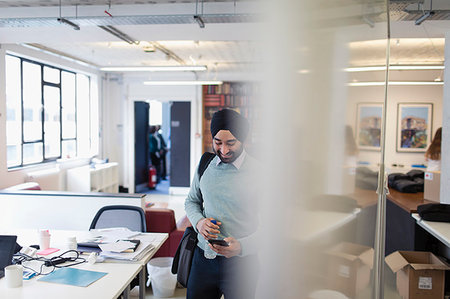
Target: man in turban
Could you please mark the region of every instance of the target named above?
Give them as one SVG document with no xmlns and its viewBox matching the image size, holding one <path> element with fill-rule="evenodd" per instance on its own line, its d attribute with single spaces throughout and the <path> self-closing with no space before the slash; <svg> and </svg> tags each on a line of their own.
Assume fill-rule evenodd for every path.
<svg viewBox="0 0 450 299">
<path fill-rule="evenodd" d="M 185 202 L 186 213 L 194 228 L 198 233 L 198 243 L 195 249 L 187 289 L 187 299 L 218 299 L 223 295 L 227 298 L 236 298 L 249 299 L 254 298 L 257 274 L 256 239 L 256 233 L 258 225 L 257 208 L 258 189 L 253 181 L 258 164 L 256 160 L 247 154 L 244 148 L 244 143 L 249 130 L 249 125 L 246 119 L 238 113 L 229 109 L 223 109 L 214 114 L 211 123 L 211 131 L 213 142 L 213 150 L 216 156 L 210 161 L 200 178 L 198 170 L 194 177 L 189 194 Z M 229 246 L 213 245 L 208 242 L 215 239 L 225 240 Z M 205 258 L 204 250 L 213 250 L 213 258 Z"/>
</svg>

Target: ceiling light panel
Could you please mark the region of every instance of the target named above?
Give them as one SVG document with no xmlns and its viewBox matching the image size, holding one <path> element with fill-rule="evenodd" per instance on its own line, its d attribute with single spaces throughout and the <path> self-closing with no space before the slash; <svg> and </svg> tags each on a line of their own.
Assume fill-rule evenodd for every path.
<svg viewBox="0 0 450 299">
<path fill-rule="evenodd" d="M 429 64 L 435 64 L 433 65 L 443 64 L 444 60 L 444 54 L 445 38 L 434 38 L 430 39 L 426 38 L 401 38 L 399 39 L 394 39 L 391 44 L 390 53 L 390 61 L 391 65 Z M 386 60 L 386 51 L 385 49 L 387 41 L 383 39 L 378 40 L 362 41 L 349 43 L 350 55 L 350 65 L 355 66 L 359 66 L 363 65 L 368 66 L 373 65 L 371 66 L 383 65 Z"/>
</svg>

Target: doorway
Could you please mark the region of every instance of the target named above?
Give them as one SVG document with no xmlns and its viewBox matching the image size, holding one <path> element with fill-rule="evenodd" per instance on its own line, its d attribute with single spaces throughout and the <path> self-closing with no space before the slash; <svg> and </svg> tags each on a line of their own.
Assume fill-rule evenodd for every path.
<svg viewBox="0 0 450 299">
<path fill-rule="evenodd" d="M 170 117 L 170 108 L 172 104 L 171 102 L 164 102 L 153 100 L 149 100 L 149 126 L 150 130 L 149 134 L 153 133 L 153 138 L 149 135 L 150 147 L 149 145 L 150 156 L 149 165 L 153 165 L 156 172 L 156 183 L 152 185 L 148 192 L 154 194 L 169 194 L 170 179 L 171 144 Z"/>
</svg>

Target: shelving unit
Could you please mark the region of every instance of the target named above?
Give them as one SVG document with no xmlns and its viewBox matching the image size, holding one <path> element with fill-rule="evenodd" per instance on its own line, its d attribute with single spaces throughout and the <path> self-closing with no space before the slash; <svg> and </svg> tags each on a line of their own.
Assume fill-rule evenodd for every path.
<svg viewBox="0 0 450 299">
<path fill-rule="evenodd" d="M 202 142 L 203 146 L 203 152 L 207 151 L 212 152 L 212 141 L 210 129 L 211 120 L 214 113 L 219 110 L 224 108 L 228 108 L 236 110 L 249 120 L 250 124 L 250 132 L 247 141 L 247 148 L 257 140 L 256 131 L 251 129 L 258 117 L 257 110 L 255 106 L 255 99 L 258 92 L 256 84 L 241 82 L 227 82 L 220 85 L 207 85 L 203 86 L 203 138 Z"/>
<path fill-rule="evenodd" d="M 114 193 L 118 193 L 119 180 L 118 169 L 118 163 L 114 162 L 110 162 L 112 163 L 98 164 L 93 168 L 89 165 L 68 169 L 66 174 L 67 184 L 67 190 L 77 192 L 95 192 Z"/>
</svg>

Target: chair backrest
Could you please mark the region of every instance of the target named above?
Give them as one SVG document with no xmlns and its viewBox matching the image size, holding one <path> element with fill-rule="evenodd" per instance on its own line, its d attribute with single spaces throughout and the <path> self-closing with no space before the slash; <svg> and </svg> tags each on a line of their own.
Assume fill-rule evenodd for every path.
<svg viewBox="0 0 450 299">
<path fill-rule="evenodd" d="M 146 232 L 145 214 L 142 208 L 134 206 L 120 205 L 104 206 L 98 211 L 93 220 L 91 224 L 90 229 L 96 229 L 118 227 L 125 227 L 133 231 Z"/>
</svg>

